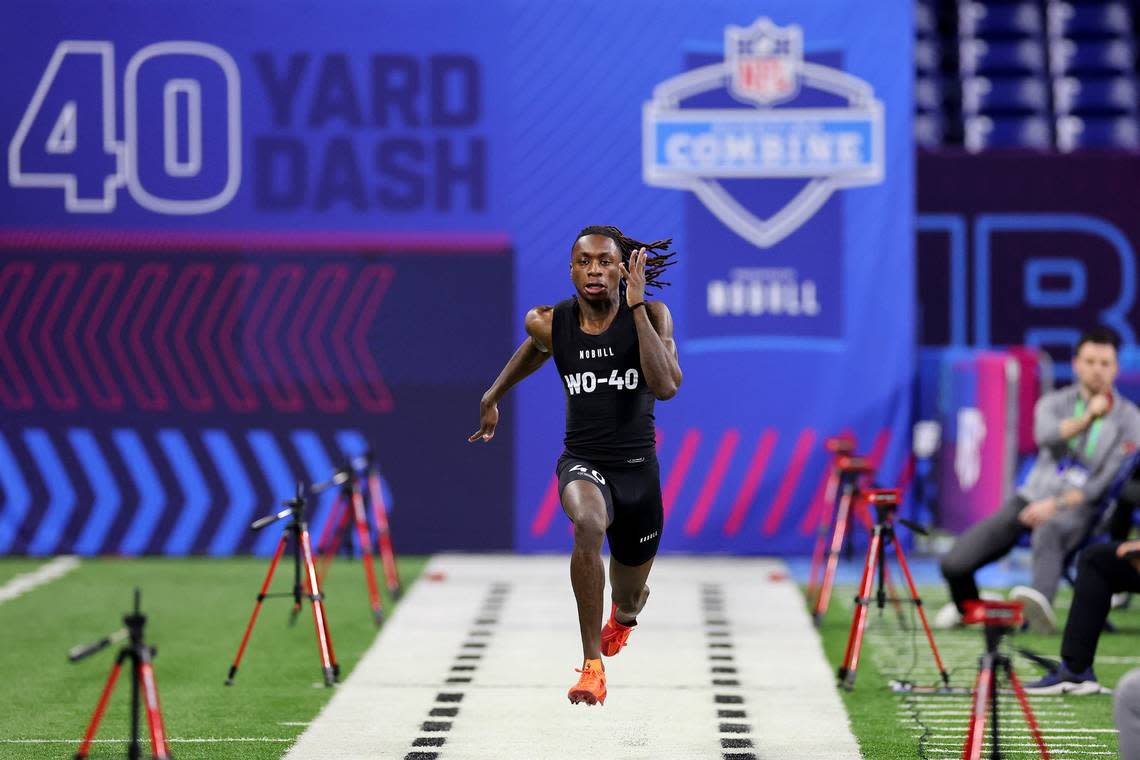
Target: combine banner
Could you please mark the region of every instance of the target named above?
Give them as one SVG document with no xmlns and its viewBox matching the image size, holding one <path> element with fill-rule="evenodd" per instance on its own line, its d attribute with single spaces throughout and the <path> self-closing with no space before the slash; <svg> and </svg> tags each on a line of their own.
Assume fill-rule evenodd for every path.
<svg viewBox="0 0 1140 760">
<path fill-rule="evenodd" d="M 0 16 L 0 132 L 3 162 L 0 227 L 0 552 L 263 552 L 270 545 L 243 529 L 247 519 L 291 494 L 293 479 L 320 479 L 343 457 L 375 448 L 394 507 L 393 530 L 400 549 L 562 549 L 568 545 L 549 478 L 559 450 L 563 398 L 552 369 L 513 390 L 493 443 L 469 446 L 481 395 L 522 337 L 523 311 L 569 295 L 568 251 L 576 231 L 587 224 L 614 223 L 636 238 L 673 236 L 681 253 L 668 290 L 686 379 L 680 396 L 658 408 L 669 549 L 774 552 L 806 547 L 824 468 L 823 437 L 848 429 L 883 463 L 883 482 L 895 482 L 904 466 L 906 399 L 913 358 L 910 107 L 911 3 L 774 2 L 761 15 L 746 1 L 666 9 L 646 0 L 619 4 L 545 3 L 230 3 L 224 10 L 120 0 L 92 5 L 43 1 L 9 3 Z"/>
<path fill-rule="evenodd" d="M 607 73 L 626 65 L 627 52 L 594 43 L 582 51 L 592 64 L 581 84 L 592 93 L 590 113 L 606 112 L 607 120 L 555 129 L 553 142 L 566 157 L 587 150 L 588 177 L 604 177 L 604 197 L 579 201 L 573 195 L 592 186 L 586 178 L 539 193 L 525 208 L 539 216 L 529 224 L 558 227 L 566 208 L 583 208 L 582 224 L 613 219 L 643 239 L 673 235 L 680 252 L 672 287 L 660 293 L 675 315 L 684 383 L 677 398 L 657 405 L 663 492 L 667 522 L 661 545 L 667 550 L 760 553 L 807 551 L 820 508 L 827 463 L 826 436 L 853 431 L 861 449 L 880 465 L 879 481 L 892 485 L 907 477 L 908 380 L 913 370 L 912 149 L 909 135 L 911 7 L 905 3 L 778 3 L 766 4 L 761 18 L 745 3 L 657 14 L 652 28 L 622 17 L 620 28 L 653 30 L 652 55 L 639 55 L 625 76 L 615 81 Z M 538 551 L 570 546 L 550 465 L 558 449 L 554 436 L 564 407 L 557 387 L 524 389 L 525 418 L 520 438 L 535 444 L 520 450 L 517 545 Z M 552 31 L 551 48 L 579 50 L 578 29 Z M 534 108 L 559 110 L 553 94 L 561 85 L 548 77 Z M 566 261 L 555 259 L 547 278 L 566 282 Z M 569 239 L 543 235 L 555 252 L 568 251 Z M 548 301 L 567 293 L 542 282 Z"/>
</svg>

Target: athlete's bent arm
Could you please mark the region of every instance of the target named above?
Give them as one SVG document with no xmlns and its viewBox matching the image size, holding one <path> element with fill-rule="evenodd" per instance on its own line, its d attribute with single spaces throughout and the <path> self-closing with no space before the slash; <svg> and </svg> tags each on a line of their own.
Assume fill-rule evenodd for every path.
<svg viewBox="0 0 1140 760">
<path fill-rule="evenodd" d="M 470 443 L 478 440 L 489 441 L 493 438 L 499 419 L 498 402 L 510 388 L 540 368 L 550 356 L 551 344 L 552 307 L 540 306 L 529 311 L 526 316 L 525 325 L 528 336 L 514 353 L 491 386 L 482 397 L 480 404 L 480 429 L 468 438 Z"/>
<path fill-rule="evenodd" d="M 667 400 L 675 396 L 682 379 L 675 342 L 673 338 L 673 321 L 667 306 L 661 301 L 646 303 L 642 309 L 634 309 L 634 321 L 638 335 L 641 363 L 647 385 L 658 400 Z M 623 265 L 619 265 L 626 282 L 626 298 L 630 307 L 645 301 L 645 271 L 646 249 L 632 252 L 628 269 Z"/>
<path fill-rule="evenodd" d="M 681 384 L 682 378 L 675 341 L 673 337 L 673 324 L 671 314 L 664 302 L 654 301 L 647 304 L 646 308 L 635 311 L 634 322 L 637 327 L 640 350 L 640 359 L 647 383 L 657 399 L 666 401 L 674 396 Z M 648 311 L 645 316 L 638 315 L 636 311 Z"/>
</svg>

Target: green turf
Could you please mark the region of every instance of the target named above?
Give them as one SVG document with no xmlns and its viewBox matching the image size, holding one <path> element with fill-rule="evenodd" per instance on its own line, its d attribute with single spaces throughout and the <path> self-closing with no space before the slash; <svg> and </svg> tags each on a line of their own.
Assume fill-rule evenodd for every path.
<svg viewBox="0 0 1140 760">
<path fill-rule="evenodd" d="M 172 755 L 180 760 L 196 758 L 257 760 L 281 757 L 305 726 L 313 718 L 335 690 L 323 688 L 312 615 L 307 605 L 295 626 L 288 626 L 291 598 L 266 599 L 234 686 L 223 685 L 268 566 L 266 559 L 173 559 L 87 560 L 65 577 L 0 606 L 0 625 L 6 645 L 0 649 L 0 671 L 9 675 L 0 685 L 0 736 L 4 739 L 80 739 L 112 664 L 115 647 L 74 665 L 65 658 L 69 648 L 121 627 L 121 617 L 131 607 L 133 586 L 141 587 L 147 639 L 158 651 L 154 669 L 168 733 L 172 738 L 272 738 L 249 743 L 171 743 Z M 344 679 L 376 635 L 361 563 L 341 558 L 332 566 L 326 585 L 329 627 Z M 129 730 L 127 679 L 121 678 L 98 737 L 124 740 Z M 68 744 L 0 744 L 0 757 L 13 760 L 72 757 L 77 747 Z M 402 557 L 398 565 L 405 587 L 422 571 L 426 558 Z M 123 758 L 123 744 L 95 744 L 90 758 Z M 12 576 L 40 563 L 5 559 L 0 562 L 0 576 Z M 282 564 L 271 592 L 291 590 L 291 567 Z M 385 610 L 390 613 L 393 605 L 385 596 Z"/>
<path fill-rule="evenodd" d="M 883 634 L 900 630 L 899 620 L 889 607 L 884 615 L 873 606 L 853 691 L 840 690 L 864 758 L 878 760 L 910 760 L 920 756 L 917 738 L 911 730 L 919 724 L 913 718 L 899 717 L 899 706 L 917 703 L 920 710 L 931 704 L 918 698 L 907 699 L 889 691 L 888 678 L 906 675 L 916 661 L 922 664 L 933 662 L 924 635 L 902 637 L 902 645 L 889 647 Z M 1099 682 L 1111 688 L 1125 672 L 1140 663 L 1114 663 L 1112 657 L 1137 657 L 1136 636 L 1140 631 L 1140 609 L 1116 610 L 1111 616 L 1119 631 L 1102 635 L 1095 667 Z M 953 685 L 972 687 L 978 658 L 984 647 L 981 630 L 974 626 L 948 631 L 934 631 Z M 854 586 L 840 586 L 834 591 L 833 602 L 820 628 L 827 660 L 835 669 L 842 661 L 849 633 Z M 1113 728 L 1111 695 L 1064 696 L 1064 705 L 1074 713 L 1079 726 L 1087 728 Z M 1061 635 L 1043 636 L 1024 633 L 1013 638 L 1010 643 L 1054 659 L 1059 657 Z M 1087 748 L 1116 755 L 1119 746 L 1114 733 L 1099 733 L 1085 738 Z M 920 587 L 919 593 L 932 615 L 947 599 L 943 587 Z M 1023 681 L 1035 680 L 1042 672 L 1022 657 L 1014 656 L 1014 668 Z M 1063 623 L 1072 592 L 1064 589 L 1057 598 L 1058 614 Z M 1015 725 L 1023 725 L 1014 705 L 1010 703 L 1006 720 Z M 885 673 L 877 666 L 881 662 L 893 663 L 890 673 Z M 956 754 L 930 753 L 933 758 L 957 757 Z M 1036 757 L 1019 753 L 1019 757 Z"/>
</svg>

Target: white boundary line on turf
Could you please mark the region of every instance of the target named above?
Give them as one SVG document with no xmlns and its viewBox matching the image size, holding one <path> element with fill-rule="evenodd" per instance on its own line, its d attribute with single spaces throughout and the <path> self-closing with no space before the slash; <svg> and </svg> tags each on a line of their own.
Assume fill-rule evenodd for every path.
<svg viewBox="0 0 1140 760">
<path fill-rule="evenodd" d="M 37 588 L 60 578 L 67 574 L 79 566 L 80 562 L 77 557 L 68 555 L 58 557 L 30 572 L 16 576 L 0 587 L 0 604 L 13 600 Z"/>
</svg>

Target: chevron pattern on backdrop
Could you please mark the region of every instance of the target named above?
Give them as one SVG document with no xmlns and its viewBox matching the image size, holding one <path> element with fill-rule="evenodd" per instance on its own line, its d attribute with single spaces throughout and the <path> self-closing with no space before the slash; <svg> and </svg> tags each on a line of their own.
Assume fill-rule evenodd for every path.
<svg viewBox="0 0 1140 760">
<path fill-rule="evenodd" d="M 0 554 L 110 554 L 229 555 L 240 552 L 270 555 L 279 537 L 279 530 L 249 531 L 249 523 L 291 495 L 298 480 L 317 482 L 328 478 L 337 464 L 369 449 L 364 433 L 351 429 L 245 430 L 117 427 L 108 429 L 27 427 L 17 428 L 0 425 Z M 311 529 L 319 536 L 336 494 L 330 490 L 314 501 L 309 512 Z M 391 491 L 382 476 L 383 495 L 390 510 L 394 507 Z"/>
</svg>

